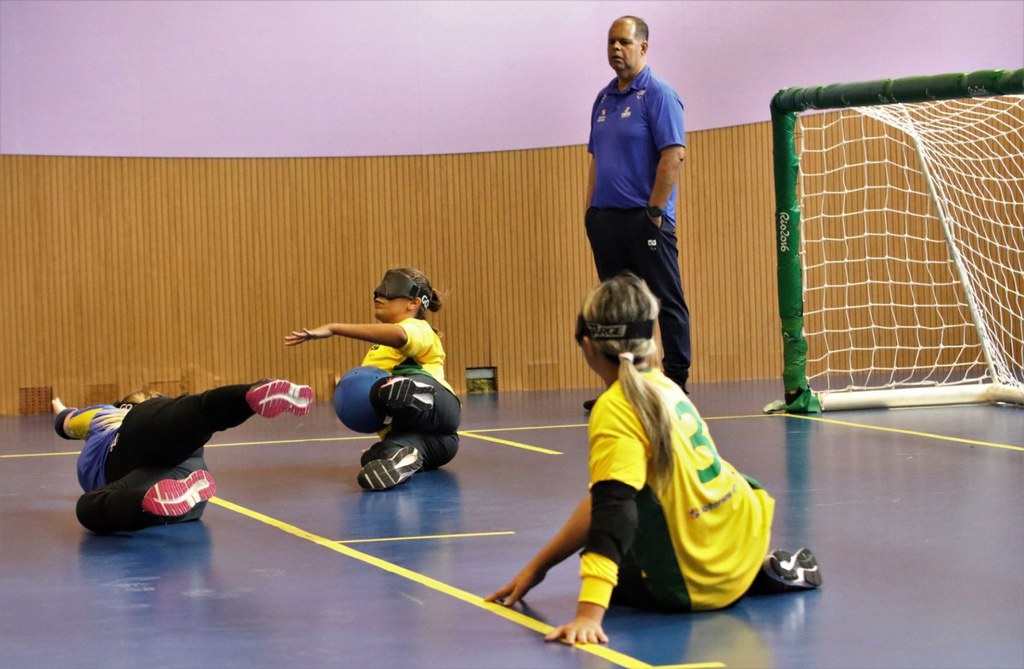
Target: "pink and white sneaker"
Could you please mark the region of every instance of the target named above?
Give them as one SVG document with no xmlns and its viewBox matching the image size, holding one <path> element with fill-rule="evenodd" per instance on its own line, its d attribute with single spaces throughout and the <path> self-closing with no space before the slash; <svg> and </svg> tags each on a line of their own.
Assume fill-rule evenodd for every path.
<svg viewBox="0 0 1024 669">
<path fill-rule="evenodd" d="M 246 401 L 255 413 L 266 418 L 273 418 L 286 411 L 299 416 L 305 416 L 311 409 L 315 393 L 311 387 L 294 384 L 286 380 L 271 380 L 259 384 L 250 389 L 246 394 Z"/>
<path fill-rule="evenodd" d="M 146 492 L 142 501 L 143 510 L 154 515 L 168 517 L 175 517 L 184 515 L 201 502 L 207 501 L 215 495 L 216 486 L 211 474 L 205 470 L 197 470 L 184 479 L 167 479 L 157 482 Z"/>
</svg>

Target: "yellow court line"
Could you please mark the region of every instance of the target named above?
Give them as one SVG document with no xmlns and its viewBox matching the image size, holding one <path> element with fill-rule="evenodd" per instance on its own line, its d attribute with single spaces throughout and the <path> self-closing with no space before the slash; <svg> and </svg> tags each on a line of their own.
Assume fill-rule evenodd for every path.
<svg viewBox="0 0 1024 669">
<path fill-rule="evenodd" d="M 580 423 L 576 424 L 565 424 L 538 426 L 525 426 L 501 428 L 493 428 L 473 429 L 469 431 L 475 433 L 500 432 L 515 431 L 542 430 L 566 428 L 578 428 L 587 427 L 589 423 Z"/>
<path fill-rule="evenodd" d="M 344 441 L 362 440 L 376 438 L 372 435 L 364 436 L 320 438 L 311 438 L 284 440 L 276 440 L 241 442 L 233 442 L 210 444 L 205 445 L 206 448 L 284 444 L 315 442 Z M 56 456 L 79 455 L 81 451 L 68 451 L 64 452 L 40 453 L 5 454 L 0 454 L 0 459 L 6 459 L 36 457 Z"/>
<path fill-rule="evenodd" d="M 71 455 L 79 455 L 80 451 L 70 451 L 66 452 L 38 453 L 7 454 L 5 455 L 0 455 L 0 459 L 28 458 L 35 457 L 60 456 Z"/>
<path fill-rule="evenodd" d="M 778 413 L 770 415 L 796 418 L 806 420 L 851 427 L 929 438 L 939 440 L 1024 452 L 1024 447 L 996 443 L 935 434 L 880 426 L 869 425 L 807 415 Z"/>
<path fill-rule="evenodd" d="M 766 414 L 760 413 L 762 414 L 737 415 L 719 416 L 705 416 L 703 417 L 705 421 L 725 420 L 740 419 L 767 418 L 776 414 Z"/>
<path fill-rule="evenodd" d="M 458 435 L 483 440 L 550 455 L 563 455 L 563 452 L 552 450 L 512 441 L 485 436 L 481 433 L 535 430 L 544 430 L 570 428 L 582 428 L 587 427 L 586 423 L 540 426 L 525 426 L 506 428 L 489 428 L 460 431 Z M 309 443 L 315 442 L 350 441 L 376 439 L 376 435 L 361 435 L 357 436 L 256 441 L 205 444 L 207 448 Z M 36 457 L 78 455 L 81 451 L 69 451 L 65 452 L 10 454 L 0 454 L 0 459 L 7 459 Z M 731 418 L 748 418 L 771 417 L 766 415 L 751 415 L 745 416 L 711 417 L 704 420 L 719 420 Z"/>
<path fill-rule="evenodd" d="M 314 438 L 283 440 L 276 440 L 249 442 L 237 442 L 210 444 L 206 444 L 206 448 L 264 445 L 336 441 L 348 441 L 374 438 L 373 435 L 354 437 Z M 460 436 L 474 438 L 550 455 L 564 455 L 561 452 L 502 439 L 476 434 L 472 432 L 459 432 Z M 71 452 L 48 453 L 33 453 L 0 455 L 0 459 L 31 457 L 39 457 L 61 455 L 78 455 L 80 451 L 69 451 Z"/>
<path fill-rule="evenodd" d="M 375 538 L 346 540 L 341 540 L 334 542 L 340 544 L 371 543 L 400 541 L 423 540 L 431 540 L 453 538 L 460 538 L 511 535 L 516 533 L 513 531 L 497 531 L 493 532 L 463 533 L 455 534 L 431 535 Z"/>
<path fill-rule="evenodd" d="M 339 437 L 317 438 L 310 438 L 283 440 L 251 441 L 249 442 L 233 442 L 210 444 L 206 444 L 207 447 L 242 446 L 259 445 L 282 444 L 298 443 L 317 442 L 344 441 L 348 441 L 372 439 L 377 439 L 376 435 L 363 435 L 361 436 Z"/>
<path fill-rule="evenodd" d="M 552 450 L 520 443 L 482 435 L 471 432 L 465 432 L 459 431 L 460 437 L 469 437 L 493 442 L 518 448 L 537 452 L 550 455 L 563 455 L 564 453 Z"/>
<path fill-rule="evenodd" d="M 282 531 L 424 586 L 467 603 L 527 628 L 542 635 L 548 634 L 553 627 L 512 609 L 497 604 L 486 602 L 480 597 L 437 580 L 378 558 L 323 537 L 220 498 L 214 497 L 210 502 L 273 527 Z M 640 661 L 598 644 L 577 644 L 576 648 L 628 669 L 653 669 L 652 665 Z M 722 663 L 721 664 L 681 665 L 688 669 L 700 667 L 723 667 Z"/>
<path fill-rule="evenodd" d="M 467 431 L 475 434 L 497 432 L 562 429 L 567 428 L 584 428 L 588 427 L 589 423 L 576 423 L 574 424 L 564 424 L 532 426 L 505 427 L 474 429 Z M 753 414 L 749 415 L 718 416 L 710 417 L 704 417 L 705 421 L 736 419 L 763 418 L 768 417 L 768 415 L 762 414 Z"/>
</svg>

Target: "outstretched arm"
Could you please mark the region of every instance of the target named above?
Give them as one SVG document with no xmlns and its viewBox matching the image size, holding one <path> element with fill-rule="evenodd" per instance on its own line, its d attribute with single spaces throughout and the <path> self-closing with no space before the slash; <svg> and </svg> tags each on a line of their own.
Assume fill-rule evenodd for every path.
<svg viewBox="0 0 1024 669">
<path fill-rule="evenodd" d="M 316 339 L 322 339 L 334 336 L 341 336 L 396 348 L 400 348 L 406 344 L 408 339 L 404 329 L 397 325 L 388 323 L 362 324 L 330 323 L 311 329 L 296 330 L 285 336 L 285 346 L 295 346 Z"/>
<path fill-rule="evenodd" d="M 506 606 L 510 606 L 521 599 L 531 589 L 542 581 L 550 569 L 581 549 L 584 545 L 590 525 L 591 497 L 587 494 L 562 528 L 555 536 L 511 581 L 488 597 L 485 601 L 498 602 Z"/>
</svg>

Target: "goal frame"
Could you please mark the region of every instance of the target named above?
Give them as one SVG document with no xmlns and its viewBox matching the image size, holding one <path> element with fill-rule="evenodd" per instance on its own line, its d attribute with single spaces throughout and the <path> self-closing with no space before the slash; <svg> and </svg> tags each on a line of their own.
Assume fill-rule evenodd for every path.
<svg viewBox="0 0 1024 669">
<path fill-rule="evenodd" d="M 896 406 L 913 406 L 972 402 L 1021 401 L 1016 392 L 996 384 L 986 383 L 924 389 L 919 388 L 855 391 L 818 395 L 811 390 L 807 377 L 807 342 L 804 335 L 804 290 L 801 257 L 801 216 L 798 193 L 799 156 L 796 145 L 796 122 L 800 112 L 811 110 L 825 111 L 877 105 L 1024 94 L 1024 68 L 1016 70 L 987 70 L 808 87 L 793 87 L 777 91 L 770 104 L 772 125 L 778 301 L 783 347 L 783 368 L 784 400 L 772 404 L 765 410 L 782 410 L 795 413 L 815 413 L 824 410 Z"/>
</svg>

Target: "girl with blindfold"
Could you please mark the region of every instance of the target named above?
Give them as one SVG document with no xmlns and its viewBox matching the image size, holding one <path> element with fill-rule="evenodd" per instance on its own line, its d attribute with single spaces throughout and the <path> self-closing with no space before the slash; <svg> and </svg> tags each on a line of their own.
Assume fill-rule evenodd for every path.
<svg viewBox="0 0 1024 669">
<path fill-rule="evenodd" d="M 590 416 L 590 490 L 560 532 L 510 582 L 487 598 L 510 607 L 543 579 L 548 571 L 571 555 L 581 552 L 581 587 L 575 620 L 552 631 L 545 639 L 581 643 L 608 642 L 601 623 L 611 602 L 660 611 L 712 610 L 728 606 L 744 595 L 813 588 L 822 583 L 815 556 L 807 549 L 768 552 L 774 501 L 755 480 L 741 474 L 718 454 L 706 424 L 680 387 L 649 363 L 656 350 L 652 329 L 659 313 L 657 301 L 644 282 L 628 272 L 603 282 L 587 296 L 577 326 L 577 340 L 587 365 L 607 384 L 607 390 L 598 398 Z"/>
<path fill-rule="evenodd" d="M 416 471 L 437 469 L 450 461 L 457 453 L 459 441 L 457 432 L 461 417 L 461 404 L 444 376 L 445 352 L 438 334 L 425 319 L 427 311 L 439 311 L 442 302 L 423 272 L 409 268 L 388 269 L 373 295 L 375 324 L 329 323 L 310 329 L 296 330 L 285 337 L 285 345 L 295 346 L 311 340 L 339 336 L 365 341 L 372 345 L 362 361 L 362 366 L 382 371 L 368 391 L 370 404 L 382 419 L 381 440 L 363 453 L 357 481 L 362 488 L 369 490 L 387 490 L 407 481 Z"/>
</svg>

